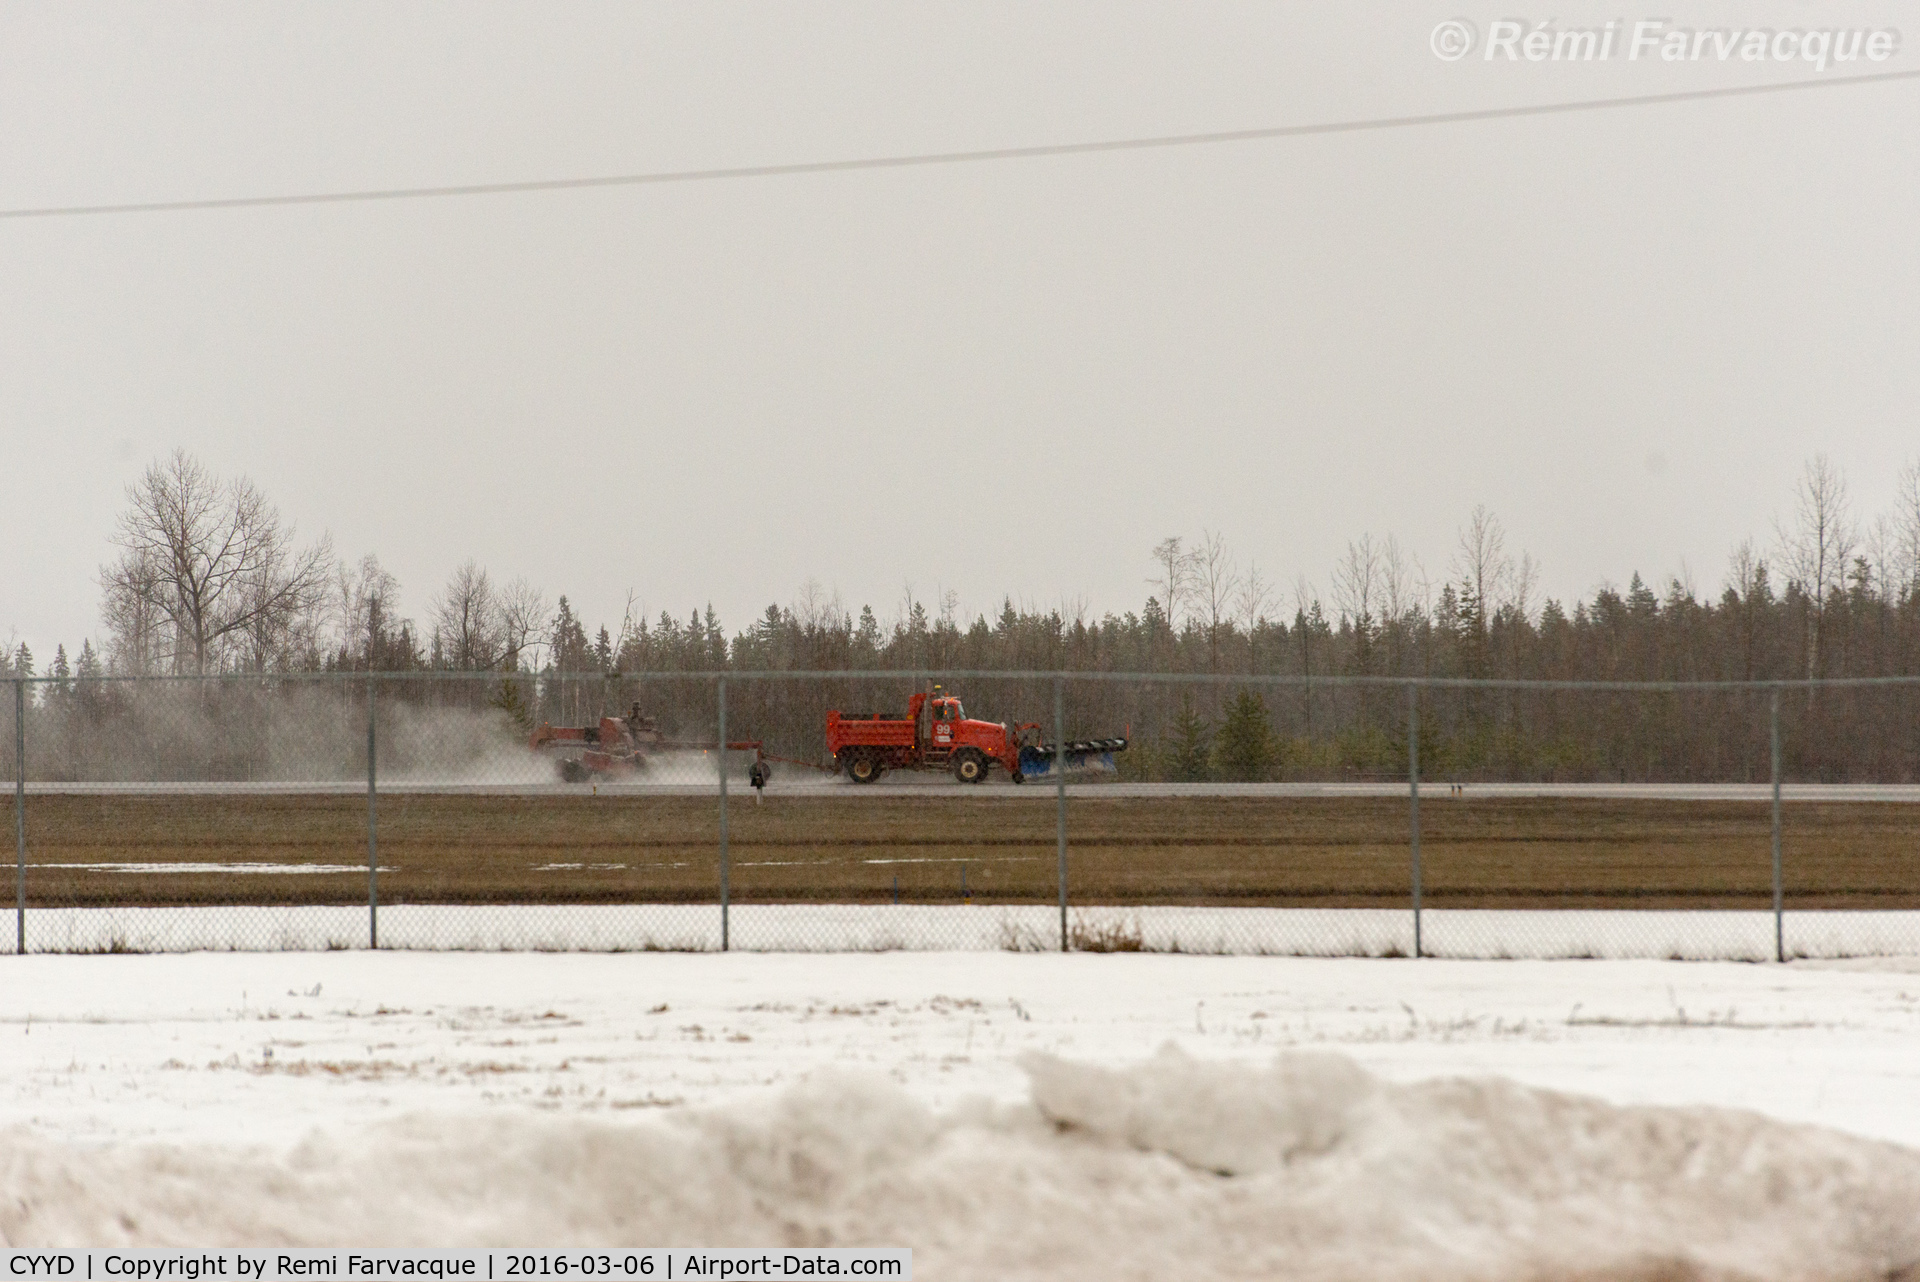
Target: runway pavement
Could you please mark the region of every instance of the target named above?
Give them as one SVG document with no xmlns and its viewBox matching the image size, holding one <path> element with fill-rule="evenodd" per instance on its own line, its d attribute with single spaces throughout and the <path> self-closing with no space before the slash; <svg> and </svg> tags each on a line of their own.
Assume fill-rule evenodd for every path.
<svg viewBox="0 0 1920 1282">
<path fill-rule="evenodd" d="M 1457 785 L 1460 797 L 1503 798 L 1530 797 L 1634 800 L 1767 802 L 1772 794 L 1768 783 L 1453 783 L 1422 780 L 1422 800 L 1448 801 Z M 1379 781 L 1354 783 L 1302 782 L 1254 784 L 1070 783 L 1066 791 L 1071 798 L 1321 798 L 1407 797 L 1406 782 Z M 1001 779 L 968 788 L 938 774 L 859 786 L 839 778 L 777 778 L 764 791 L 768 800 L 790 797 L 865 799 L 941 794 L 1042 801 L 1056 797 L 1056 786 L 1042 782 L 1017 786 Z M 569 796 L 717 796 L 717 784 L 682 781 L 569 784 L 551 782 L 395 780 L 378 782 L 381 795 Z M 27 782 L 27 796 L 146 795 L 362 795 L 368 786 L 362 781 L 90 782 Z M 1783 783 L 1782 802 L 1920 803 L 1920 785 Z M 728 781 L 731 800 L 754 805 L 753 792 L 743 779 Z"/>
</svg>

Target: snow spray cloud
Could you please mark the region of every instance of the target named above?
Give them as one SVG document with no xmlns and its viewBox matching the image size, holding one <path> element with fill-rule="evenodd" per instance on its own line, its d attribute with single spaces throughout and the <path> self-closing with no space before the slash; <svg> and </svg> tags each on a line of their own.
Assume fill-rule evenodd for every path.
<svg viewBox="0 0 1920 1282">
<path fill-rule="evenodd" d="M 32 780 L 68 783 L 363 783 L 366 778 L 367 706 L 365 683 L 262 680 L 106 682 L 43 701 L 28 712 L 29 769 Z M 402 695 L 385 687 L 376 699 L 380 778 L 399 783 L 545 783 L 554 779 L 554 766 L 528 750 L 525 732 L 508 712 L 489 703 L 490 689 L 481 683 L 423 683 L 422 690 Z"/>
</svg>

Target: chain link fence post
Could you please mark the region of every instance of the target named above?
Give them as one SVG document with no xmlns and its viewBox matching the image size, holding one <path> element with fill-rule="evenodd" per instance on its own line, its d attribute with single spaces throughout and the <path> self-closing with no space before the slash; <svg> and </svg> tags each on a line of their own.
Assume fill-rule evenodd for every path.
<svg viewBox="0 0 1920 1282">
<path fill-rule="evenodd" d="M 1421 835 L 1419 800 L 1419 684 L 1409 684 L 1408 720 L 1409 748 L 1411 891 L 1415 959 L 1423 957 L 1422 916 L 1423 876 L 1420 839 Z"/>
<path fill-rule="evenodd" d="M 16 761 L 15 806 L 17 861 L 16 872 L 16 955 L 25 955 L 26 853 L 25 793 L 26 760 L 25 733 L 25 680 L 14 681 L 16 729 L 15 744 Z"/>
<path fill-rule="evenodd" d="M 1770 720 L 1771 774 L 1771 837 L 1772 889 L 1777 962 L 1784 962 L 1784 952 L 1781 817 L 1781 745 L 1779 719 L 1780 707 L 1780 692 L 1777 687 L 1772 691 Z"/>
<path fill-rule="evenodd" d="M 377 789 L 375 700 L 376 683 L 370 671 L 367 684 L 367 822 L 369 941 L 371 949 L 378 950 L 377 817 Z"/>
<path fill-rule="evenodd" d="M 727 745 L 727 726 L 726 681 L 723 675 L 717 679 L 717 717 L 719 785 L 719 838 L 721 930 L 721 951 L 730 951 L 730 858 L 728 824 L 728 797 L 726 759 Z"/>
<path fill-rule="evenodd" d="M 1068 898 L 1067 812 L 1066 801 L 1066 741 L 1064 731 L 1064 682 L 1057 676 L 1054 681 L 1055 767 L 1057 798 L 1057 869 L 1060 935 L 1060 948 L 1063 953 L 1069 951 Z"/>
</svg>

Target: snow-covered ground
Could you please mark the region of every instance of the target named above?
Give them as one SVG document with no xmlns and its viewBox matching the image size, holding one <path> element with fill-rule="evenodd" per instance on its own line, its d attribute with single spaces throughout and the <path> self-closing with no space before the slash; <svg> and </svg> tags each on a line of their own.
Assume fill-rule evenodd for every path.
<svg viewBox="0 0 1920 1282">
<path fill-rule="evenodd" d="M 1775 918 L 1765 911 L 1470 910 L 1429 908 L 1424 912 L 1420 950 L 1425 956 L 1467 959 L 1635 959 L 1765 961 L 1776 956 Z M 378 910 L 382 948 L 478 951 L 720 951 L 723 917 L 718 905 L 632 904 L 624 905 L 389 905 Z M 1077 946 L 1123 943 L 1156 952 L 1342 957 L 1410 956 L 1416 951 L 1411 910 L 1184 907 L 1070 908 L 1069 931 Z M 730 946 L 743 951 L 840 952 L 975 950 L 1048 951 L 1060 946 L 1059 909 L 1041 905 L 746 904 L 730 909 Z M 371 921 L 365 906 L 229 907 L 212 908 L 35 908 L 26 915 L 27 952 L 141 952 L 356 949 L 368 947 Z M 1920 955 L 1920 911 L 1787 911 L 1781 937 L 1790 959 Z M 0 953 L 14 950 L 11 931 L 0 942 Z"/>
<path fill-rule="evenodd" d="M 1584 1276 L 1886 1277 L 1920 1260 L 1920 967 L 1900 961 L 1758 965 L 1645 962 L 1484 962 L 1003 953 L 503 955 L 344 952 L 5 958 L 0 975 L 0 1236 L 9 1243 L 225 1242 L 758 1244 L 883 1242 L 914 1246 L 920 1277 L 1187 1277 L 1521 1277 L 1579 1268 Z"/>
</svg>

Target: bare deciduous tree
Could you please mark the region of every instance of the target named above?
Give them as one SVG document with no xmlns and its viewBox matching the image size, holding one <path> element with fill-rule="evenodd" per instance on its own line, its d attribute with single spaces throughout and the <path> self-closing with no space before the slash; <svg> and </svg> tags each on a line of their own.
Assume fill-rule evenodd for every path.
<svg viewBox="0 0 1920 1282">
<path fill-rule="evenodd" d="M 796 623 L 804 632 L 812 633 L 833 630 L 851 622 L 851 616 L 837 590 L 830 592 L 815 578 L 810 577 L 805 582 L 790 609 Z"/>
<path fill-rule="evenodd" d="M 457 670 L 488 670 L 501 660 L 505 647 L 505 630 L 499 602 L 487 572 L 470 559 L 455 571 L 433 606 L 434 642 L 442 662 Z"/>
<path fill-rule="evenodd" d="M 1149 585 L 1159 589 L 1169 632 L 1176 633 L 1178 613 L 1188 600 L 1193 579 L 1193 557 L 1184 549 L 1182 537 L 1172 536 L 1163 540 L 1153 549 L 1152 556 L 1161 573 L 1159 578 L 1148 580 Z"/>
<path fill-rule="evenodd" d="M 100 581 L 103 592 L 102 619 L 108 634 L 107 650 L 110 668 L 121 675 L 142 676 L 151 674 L 163 665 L 168 649 L 165 633 L 165 617 L 158 607 L 159 576 L 151 557 L 143 552 L 125 552 L 117 563 L 103 568 Z"/>
<path fill-rule="evenodd" d="M 1461 582 L 1473 595 L 1482 621 L 1490 621 L 1502 606 L 1511 603 L 1514 570 L 1513 562 L 1504 549 L 1504 530 L 1498 519 L 1483 505 L 1477 505 L 1472 513 L 1468 527 L 1461 532 L 1455 562 L 1455 571 Z"/>
<path fill-rule="evenodd" d="M 1265 580 L 1256 563 L 1250 565 L 1249 571 L 1241 581 L 1235 601 L 1236 613 L 1245 630 L 1249 649 L 1248 675 L 1256 673 L 1256 649 L 1258 628 L 1266 621 L 1266 613 L 1273 600 L 1271 585 Z"/>
<path fill-rule="evenodd" d="M 498 606 L 502 644 L 501 663 L 509 670 L 518 670 L 522 652 L 548 644 L 553 610 L 544 592 L 522 576 L 513 580 L 499 596 Z M 539 666 L 537 653 L 530 657 L 530 665 L 536 672 Z"/>
<path fill-rule="evenodd" d="M 1539 563 L 1528 553 L 1523 553 L 1519 562 L 1512 570 L 1509 577 L 1509 597 L 1507 601 L 1522 618 L 1531 621 L 1533 610 L 1533 595 L 1538 585 L 1540 574 Z M 1691 593 L 1690 573 L 1687 577 Z M 1687 573 L 1683 563 L 1683 574 Z"/>
<path fill-rule="evenodd" d="M 380 565 L 377 555 L 367 554 L 355 567 L 341 566 L 337 571 L 333 587 L 334 607 L 341 636 L 341 644 L 350 664 L 371 663 L 380 638 L 392 625 L 398 599 L 399 582 Z"/>
<path fill-rule="evenodd" d="M 1308 576 L 1302 574 L 1296 576 L 1292 588 L 1292 596 L 1298 618 L 1307 619 L 1319 605 L 1317 591 Z"/>
<path fill-rule="evenodd" d="M 1376 611 L 1383 586 L 1383 558 L 1370 536 L 1363 534 L 1359 540 L 1348 543 L 1345 555 L 1335 568 L 1333 575 L 1333 595 L 1336 608 L 1352 625 L 1357 633 L 1369 636 L 1379 621 Z"/>
<path fill-rule="evenodd" d="M 1755 549 L 1753 542 L 1749 537 L 1737 545 L 1730 557 L 1726 586 L 1744 602 L 1753 596 L 1765 576 L 1764 563 Z"/>
<path fill-rule="evenodd" d="M 246 626 L 236 632 L 235 658 L 248 671 L 261 672 L 282 668 L 295 671 L 312 670 L 322 665 L 330 610 L 325 575 L 320 585 L 288 609 L 253 611 Z"/>
<path fill-rule="evenodd" d="M 264 667 L 279 656 L 272 653 L 324 599 L 332 556 L 326 539 L 301 551 L 293 546 L 294 533 L 262 493 L 245 477 L 223 481 L 184 451 L 175 451 L 166 461 L 154 463 L 128 491 L 130 510 L 122 515 L 115 539 L 123 557 L 102 572 L 107 612 L 116 650 L 137 661 L 164 664 L 179 672 L 205 673 L 233 651 Z"/>
<path fill-rule="evenodd" d="M 629 589 L 624 609 L 619 633 L 614 642 L 614 648 L 617 666 L 626 666 L 624 658 L 629 646 L 640 644 L 645 632 L 646 605 L 638 599 L 636 590 Z"/>
<path fill-rule="evenodd" d="M 1217 672 L 1219 640 L 1222 628 L 1230 619 L 1233 599 L 1239 580 L 1234 560 L 1228 551 L 1222 534 L 1203 530 L 1201 542 L 1192 552 L 1192 573 L 1196 599 L 1204 616 L 1208 639 L 1210 671 Z"/>
<path fill-rule="evenodd" d="M 1890 516 L 1891 570 L 1889 589 L 1892 599 L 1902 600 L 1920 588 L 1920 458 L 1908 462 L 1897 476 L 1893 511 Z"/>
<path fill-rule="evenodd" d="M 1775 521 L 1781 561 L 1791 581 L 1805 596 L 1807 608 L 1807 676 L 1817 676 L 1821 659 L 1822 630 L 1828 594 L 1841 585 L 1857 539 L 1844 479 L 1823 453 L 1808 461 L 1796 490 L 1795 514 L 1791 524 Z"/>
<path fill-rule="evenodd" d="M 1340 619 L 1351 629 L 1354 661 L 1357 671 L 1364 675 L 1372 671 L 1374 664 L 1374 641 L 1384 621 L 1378 614 L 1383 587 L 1383 558 L 1370 535 L 1364 535 L 1357 541 L 1349 542 L 1344 556 L 1334 569 L 1332 585 L 1335 606 Z"/>
<path fill-rule="evenodd" d="M 1896 522 L 1888 514 L 1881 514 L 1868 526 L 1861 540 L 1860 561 L 1865 569 L 1863 585 L 1879 597 L 1896 603 L 1905 594 L 1902 579 L 1900 540 Z"/>
<path fill-rule="evenodd" d="M 1389 535 L 1385 541 L 1381 555 L 1381 580 L 1383 608 L 1388 618 L 1398 623 L 1404 623 L 1428 609 L 1429 587 L 1424 569 L 1417 557 L 1410 557 L 1403 551 L 1395 536 Z"/>
</svg>

